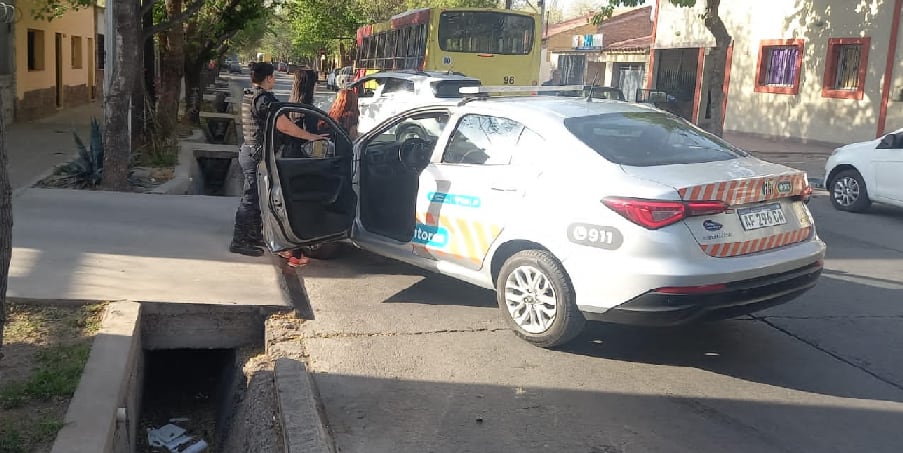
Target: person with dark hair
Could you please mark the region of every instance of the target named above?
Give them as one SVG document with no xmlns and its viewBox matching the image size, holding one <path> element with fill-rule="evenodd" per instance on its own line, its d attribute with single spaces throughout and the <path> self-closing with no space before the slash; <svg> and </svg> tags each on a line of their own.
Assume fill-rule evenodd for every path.
<svg viewBox="0 0 903 453">
<path fill-rule="evenodd" d="M 257 185 L 257 166 L 262 156 L 263 136 L 269 105 L 279 101 L 271 91 L 275 84 L 274 67 L 269 63 L 259 63 L 251 66 L 251 79 L 253 86 L 251 93 L 244 96 L 242 109 L 243 141 L 238 160 L 245 179 L 245 189 L 236 213 L 233 237 L 230 247 L 230 252 L 251 256 L 260 256 L 264 254 L 263 245 L 262 224 Z M 278 118 L 275 125 L 278 131 L 289 136 L 311 141 L 323 140 L 329 136 L 310 133 L 300 128 L 284 114 Z"/>
</svg>

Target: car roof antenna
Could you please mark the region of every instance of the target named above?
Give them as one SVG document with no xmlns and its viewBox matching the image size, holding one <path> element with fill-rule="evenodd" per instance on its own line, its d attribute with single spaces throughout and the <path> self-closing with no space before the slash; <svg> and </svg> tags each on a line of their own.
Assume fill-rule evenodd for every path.
<svg viewBox="0 0 903 453">
<path fill-rule="evenodd" d="M 591 83 L 590 89 L 588 93 L 586 98 L 586 102 L 592 102 L 592 97 L 594 90 L 599 73 L 597 72 L 594 76 L 594 77 Z"/>
</svg>

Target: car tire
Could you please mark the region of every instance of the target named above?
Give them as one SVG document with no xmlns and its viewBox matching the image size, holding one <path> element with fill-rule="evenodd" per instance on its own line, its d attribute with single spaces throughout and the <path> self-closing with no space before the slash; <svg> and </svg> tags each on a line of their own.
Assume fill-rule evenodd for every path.
<svg viewBox="0 0 903 453">
<path fill-rule="evenodd" d="M 835 209 L 842 211 L 853 212 L 862 212 L 866 210 L 870 207 L 871 203 L 865 181 L 861 174 L 856 169 L 848 169 L 839 172 L 832 178 L 827 188 L 830 196 L 831 202 Z"/>
<path fill-rule="evenodd" d="M 305 256 L 319 260 L 330 260 L 339 256 L 342 251 L 342 244 L 339 242 L 332 242 L 323 244 L 315 246 L 302 248 L 302 251 Z"/>
<path fill-rule="evenodd" d="M 515 254 L 508 259 L 501 268 L 496 283 L 497 301 L 503 316 L 518 336 L 526 341 L 543 348 L 551 348 L 565 344 L 572 340 L 582 332 L 585 324 L 585 319 L 582 313 L 577 309 L 575 292 L 569 278 L 560 263 L 549 252 L 538 250 L 525 250 Z M 554 312 L 550 317 L 548 311 L 549 305 L 554 305 Z M 538 306 L 544 306 L 546 310 L 539 311 Z M 516 302 L 519 296 L 522 302 Z"/>
</svg>

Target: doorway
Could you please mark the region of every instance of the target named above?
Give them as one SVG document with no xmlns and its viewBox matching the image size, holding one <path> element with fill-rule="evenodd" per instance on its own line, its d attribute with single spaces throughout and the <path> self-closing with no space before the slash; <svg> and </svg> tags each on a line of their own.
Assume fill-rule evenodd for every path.
<svg viewBox="0 0 903 453">
<path fill-rule="evenodd" d="M 643 81 L 645 74 L 645 65 L 641 63 L 626 64 L 622 63 L 617 65 L 617 78 L 618 76 L 617 86 L 620 87 L 625 96 L 626 100 L 635 103 L 637 90 L 643 86 Z"/>
<path fill-rule="evenodd" d="M 55 33 L 55 76 L 56 98 L 56 108 L 63 108 L 63 70 L 62 33 Z"/>
</svg>

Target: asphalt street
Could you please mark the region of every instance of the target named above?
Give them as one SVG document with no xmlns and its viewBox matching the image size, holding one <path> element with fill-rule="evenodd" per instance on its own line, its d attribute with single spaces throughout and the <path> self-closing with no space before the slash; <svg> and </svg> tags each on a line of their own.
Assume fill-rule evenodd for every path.
<svg viewBox="0 0 903 453">
<path fill-rule="evenodd" d="M 303 324 L 304 342 L 339 452 L 522 452 L 545 451 L 599 453 L 658 452 L 901 452 L 903 444 L 903 288 L 903 210 L 879 207 L 861 215 L 836 212 L 822 193 L 810 203 L 820 236 L 829 244 L 825 271 L 817 287 L 792 303 L 757 314 L 723 322 L 672 329 L 637 328 L 596 323 L 568 347 L 553 351 L 536 348 L 516 338 L 504 325 L 491 292 L 349 248 L 338 260 L 313 262 L 300 270 L 317 319 Z M 825 156 L 770 156 L 818 177 Z"/>
</svg>

